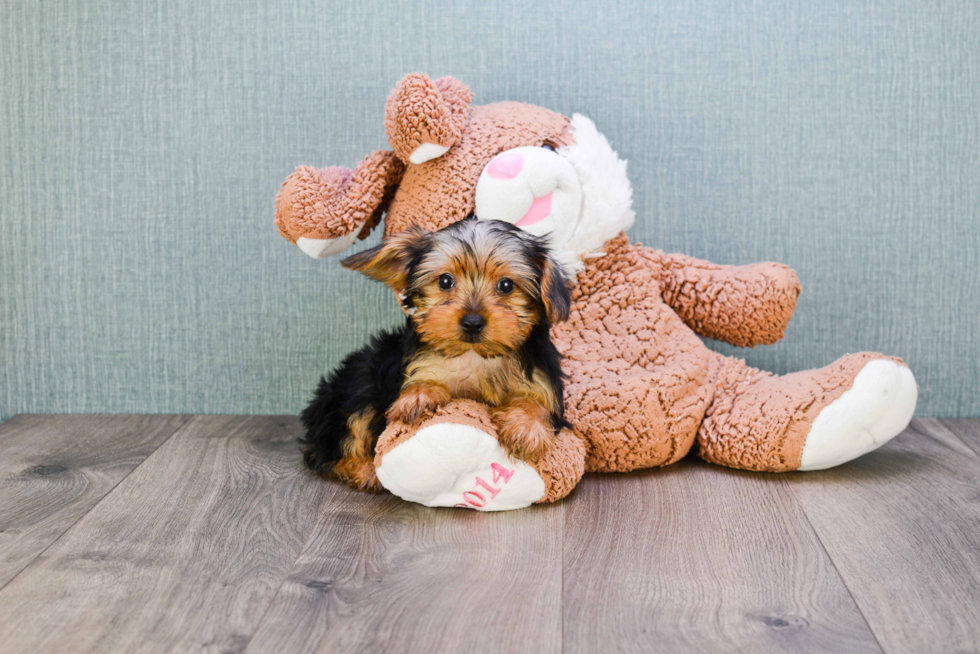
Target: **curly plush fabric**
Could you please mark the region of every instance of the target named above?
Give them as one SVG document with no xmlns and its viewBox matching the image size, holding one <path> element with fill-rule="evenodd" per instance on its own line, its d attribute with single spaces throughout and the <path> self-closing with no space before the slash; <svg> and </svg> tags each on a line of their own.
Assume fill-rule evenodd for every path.
<svg viewBox="0 0 980 654">
<path fill-rule="evenodd" d="M 576 282 L 571 320 L 554 328 L 555 340 L 563 354 L 570 381 L 566 393 L 566 415 L 588 444 L 587 471 L 620 471 L 670 464 L 687 454 L 696 440 L 700 456 L 713 463 L 744 469 L 779 472 L 797 469 L 806 435 L 818 413 L 850 388 L 855 376 L 867 362 L 883 356 L 873 353 L 850 355 L 825 368 L 780 377 L 745 366 L 744 361 L 709 352 L 691 330 L 748 346 L 768 342 L 784 332 L 798 297 L 799 284 L 793 271 L 777 264 L 756 264 L 742 267 L 719 266 L 630 244 L 624 234 L 608 242 L 606 256 L 590 261 Z"/>
<path fill-rule="evenodd" d="M 563 355 L 568 379 L 566 386 L 566 417 L 588 444 L 587 471 L 623 471 L 672 463 L 685 455 L 690 449 L 711 394 L 705 383 L 710 368 L 707 348 L 662 300 L 657 252 L 630 244 L 624 234 L 608 242 L 605 256 L 586 261 L 586 269 L 577 276 L 569 321 L 553 327 L 553 339 Z"/>
<path fill-rule="evenodd" d="M 774 343 L 781 339 L 794 310 L 801 288 L 796 274 L 784 264 L 763 263 L 740 267 L 719 265 L 685 256 L 659 253 L 664 299 L 695 332 L 702 336 L 724 341 L 742 347 Z M 738 313 L 730 312 L 733 306 L 738 306 Z"/>
</svg>

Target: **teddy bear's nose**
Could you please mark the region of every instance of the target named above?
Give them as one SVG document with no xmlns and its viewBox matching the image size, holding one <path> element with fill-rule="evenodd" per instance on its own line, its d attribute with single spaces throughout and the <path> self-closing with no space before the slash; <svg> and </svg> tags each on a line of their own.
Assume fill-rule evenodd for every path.
<svg viewBox="0 0 980 654">
<path fill-rule="evenodd" d="M 487 171 L 489 176 L 494 179 L 501 180 L 509 180 L 514 178 L 521 172 L 524 161 L 523 157 L 517 153 L 510 152 L 500 154 L 491 161 Z"/>
</svg>

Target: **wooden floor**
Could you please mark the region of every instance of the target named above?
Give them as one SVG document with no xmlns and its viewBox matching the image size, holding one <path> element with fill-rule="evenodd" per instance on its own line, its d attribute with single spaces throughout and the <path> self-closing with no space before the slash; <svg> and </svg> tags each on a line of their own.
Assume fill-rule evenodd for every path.
<svg viewBox="0 0 980 654">
<path fill-rule="evenodd" d="M 18 416 L 0 426 L 0 649 L 4 654 L 50 652 L 517 652 L 980 652 L 980 420 L 917 420 L 888 446 L 851 464 L 826 472 L 771 475 L 732 471 L 691 460 L 667 468 L 624 475 L 588 475 L 565 502 L 500 514 L 424 508 L 391 497 L 360 494 L 310 476 L 301 469 L 297 448 L 298 421 L 292 417 L 142 416 Z"/>
</svg>

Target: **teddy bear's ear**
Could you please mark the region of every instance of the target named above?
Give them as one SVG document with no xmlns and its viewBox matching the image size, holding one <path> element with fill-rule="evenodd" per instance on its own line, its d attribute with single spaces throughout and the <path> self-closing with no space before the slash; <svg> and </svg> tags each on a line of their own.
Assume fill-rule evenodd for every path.
<svg viewBox="0 0 980 654">
<path fill-rule="evenodd" d="M 432 81 L 426 74 L 416 73 L 405 76 L 396 86 L 389 96 L 386 104 L 385 125 L 390 144 L 400 159 L 406 163 L 420 164 L 443 155 L 456 143 L 466 122 L 472 95 L 467 85 L 451 77 L 445 77 Z"/>
</svg>

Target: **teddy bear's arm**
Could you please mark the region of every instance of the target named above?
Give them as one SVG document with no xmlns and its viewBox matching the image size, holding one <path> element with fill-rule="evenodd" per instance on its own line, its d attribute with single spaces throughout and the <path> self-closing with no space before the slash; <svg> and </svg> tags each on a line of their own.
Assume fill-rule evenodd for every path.
<svg viewBox="0 0 980 654">
<path fill-rule="evenodd" d="M 336 244 L 346 243 L 345 247 L 357 237 L 364 238 L 379 221 L 391 199 L 404 172 L 405 165 L 391 150 L 378 150 L 369 155 L 353 170 L 341 167 L 316 168 L 301 166 L 285 180 L 276 199 L 276 226 L 283 237 L 299 245 L 309 254 L 318 258 L 339 252 Z M 323 247 L 325 243 L 335 244 L 335 247 Z"/>
<path fill-rule="evenodd" d="M 785 265 L 774 263 L 760 263 L 743 266 L 723 266 L 681 255 L 657 252 L 655 258 L 659 259 L 663 298 L 693 330 L 702 336 L 719 340 L 742 347 L 774 343 L 781 339 L 795 308 L 801 287 L 795 272 Z"/>
</svg>

